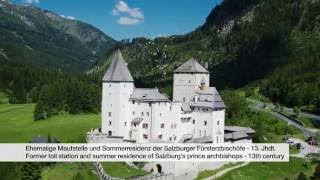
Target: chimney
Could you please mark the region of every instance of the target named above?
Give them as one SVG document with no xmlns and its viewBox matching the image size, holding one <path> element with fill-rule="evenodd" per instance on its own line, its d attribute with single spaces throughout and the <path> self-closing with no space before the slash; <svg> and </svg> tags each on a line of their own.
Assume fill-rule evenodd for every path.
<svg viewBox="0 0 320 180">
<path fill-rule="evenodd" d="M 208 69 L 209 68 L 208 63 L 209 62 L 205 62 L 205 68 Z"/>
</svg>

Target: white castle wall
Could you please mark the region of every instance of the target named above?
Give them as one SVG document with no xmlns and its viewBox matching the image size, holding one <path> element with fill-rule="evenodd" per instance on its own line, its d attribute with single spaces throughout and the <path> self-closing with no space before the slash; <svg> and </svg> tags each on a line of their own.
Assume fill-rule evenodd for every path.
<svg viewBox="0 0 320 180">
<path fill-rule="evenodd" d="M 199 89 L 199 87 L 201 84 L 202 79 L 204 79 L 206 83 L 206 86 L 209 86 L 209 74 L 193 74 L 189 73 L 177 74 L 178 73 L 174 74 L 173 87 L 174 85 L 173 92 L 173 101 L 177 101 L 182 102 L 190 102 L 193 98 L 195 94 L 195 91 Z"/>
<path fill-rule="evenodd" d="M 125 126 L 125 122 L 129 123 L 128 121 L 130 120 L 129 113 L 131 110 L 131 106 L 129 102 L 129 99 L 134 89 L 134 84 L 126 82 L 103 82 L 102 103 L 102 132 L 108 134 L 112 131 L 112 136 L 125 136 L 128 132 L 131 126 Z"/>
<path fill-rule="evenodd" d="M 215 143 L 223 143 L 224 141 L 224 134 L 225 116 L 225 110 L 218 110 L 220 111 L 215 111 L 213 112 L 212 121 L 212 136 L 214 140 L 212 141 Z"/>
</svg>

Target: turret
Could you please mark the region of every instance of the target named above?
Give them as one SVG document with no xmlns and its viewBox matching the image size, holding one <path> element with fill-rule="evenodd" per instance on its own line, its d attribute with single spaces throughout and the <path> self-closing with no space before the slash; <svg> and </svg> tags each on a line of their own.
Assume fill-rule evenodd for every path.
<svg viewBox="0 0 320 180">
<path fill-rule="evenodd" d="M 107 134 L 110 136 L 123 136 L 129 128 L 128 126 L 129 122 L 124 122 L 129 118 L 130 106 L 129 99 L 134 90 L 134 81 L 131 74 L 128 69 L 120 50 L 117 50 L 113 55 L 111 64 L 106 72 L 103 77 L 102 102 L 102 132 Z"/>
<path fill-rule="evenodd" d="M 209 71 L 205 68 L 196 60 L 192 58 L 186 62 L 174 71 L 174 82 L 173 97 L 173 101 L 176 101 L 183 102 L 187 103 L 193 100 L 196 91 L 200 89 L 200 88 L 204 88 L 209 86 Z"/>
</svg>

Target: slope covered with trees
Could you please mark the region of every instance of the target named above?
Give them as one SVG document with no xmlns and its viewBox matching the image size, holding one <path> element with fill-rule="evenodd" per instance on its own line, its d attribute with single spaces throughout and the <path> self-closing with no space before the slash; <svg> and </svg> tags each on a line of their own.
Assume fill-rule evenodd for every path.
<svg viewBox="0 0 320 180">
<path fill-rule="evenodd" d="M 73 71 L 77 72 L 88 69 L 91 65 L 109 49 L 113 47 L 116 42 L 111 38 L 96 28 L 88 24 L 75 20 L 66 18 L 50 11 L 44 10 L 31 6 L 23 6 L 15 5 L 5 1 L 0 1 L 0 61 L 6 61 L 27 62 L 36 66 L 51 69 L 61 69 L 65 71 Z"/>
<path fill-rule="evenodd" d="M 314 111 L 319 102 L 320 81 L 318 77 L 320 72 L 319 47 L 319 36 L 320 4 L 319 0 L 245 0 L 241 1 L 235 0 L 224 0 L 221 4 L 214 8 L 207 18 L 205 24 L 187 35 L 157 38 L 153 40 L 142 38 L 137 38 L 121 47 L 125 57 L 129 62 L 129 67 L 135 78 L 145 86 L 159 86 L 165 88 L 171 86 L 173 70 L 188 59 L 192 57 L 209 64 L 211 75 L 211 83 L 219 88 L 238 88 L 249 85 L 253 82 L 261 88 L 261 92 L 276 102 L 291 106 L 311 106 Z M 108 62 L 105 58 L 96 63 L 102 73 L 107 66 Z"/>
</svg>

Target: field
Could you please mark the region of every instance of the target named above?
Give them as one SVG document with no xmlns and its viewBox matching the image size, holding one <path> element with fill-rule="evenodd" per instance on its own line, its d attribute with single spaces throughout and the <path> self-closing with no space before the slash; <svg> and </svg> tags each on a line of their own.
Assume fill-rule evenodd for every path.
<svg viewBox="0 0 320 180">
<path fill-rule="evenodd" d="M 58 180 L 62 179 L 67 180 L 76 180 L 74 179 L 81 180 L 79 179 L 88 180 L 98 180 L 98 176 L 96 174 L 94 167 L 91 163 L 59 163 L 57 164 L 49 167 L 43 171 L 41 175 L 42 179 L 43 180 Z"/>
<path fill-rule="evenodd" d="M 0 104 L 0 143 L 24 143 L 29 142 L 32 138 L 40 135 L 46 137 L 47 137 L 49 133 L 52 138 L 57 138 L 59 141 L 68 143 L 69 142 L 77 142 L 75 143 L 85 142 L 85 133 L 92 128 L 96 128 L 100 127 L 100 115 L 96 114 L 71 115 L 67 114 L 55 116 L 45 120 L 37 121 L 33 121 L 34 104 L 15 105 L 7 104 Z"/>
<path fill-rule="evenodd" d="M 236 166 L 242 163 L 231 163 L 233 164 L 229 163 L 231 164 L 226 164 L 219 168 L 214 170 L 206 170 L 199 172 L 198 177 L 197 175 L 196 180 L 199 180 L 207 178 L 214 175 L 218 172 L 231 167 Z"/>
<path fill-rule="evenodd" d="M 248 165 L 231 171 L 225 175 L 218 179 L 223 180 L 256 180 L 258 176 L 260 180 L 282 180 L 285 178 L 292 179 L 296 179 L 299 173 L 303 172 L 308 176 L 312 175 L 313 172 L 316 164 L 312 164 L 308 162 L 306 167 L 303 166 L 305 160 L 297 158 L 290 158 L 290 162 L 286 163 L 275 162 L 269 163 L 259 163 L 255 162 L 251 163 Z"/>
<path fill-rule="evenodd" d="M 120 162 L 103 162 L 102 165 L 105 171 L 106 172 L 113 177 L 125 178 L 130 177 L 141 175 L 147 174 L 146 173 L 146 172 L 140 169 L 138 169 L 131 167 L 124 163 Z"/>
</svg>

